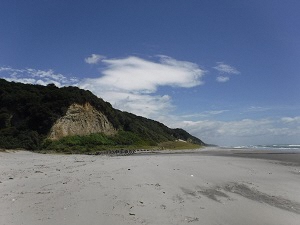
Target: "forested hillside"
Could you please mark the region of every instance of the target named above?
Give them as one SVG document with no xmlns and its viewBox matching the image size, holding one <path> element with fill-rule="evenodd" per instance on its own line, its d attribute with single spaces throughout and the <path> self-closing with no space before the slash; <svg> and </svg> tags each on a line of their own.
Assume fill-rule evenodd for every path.
<svg viewBox="0 0 300 225">
<path fill-rule="evenodd" d="M 192 136 L 182 129 L 171 129 L 159 122 L 114 109 L 111 104 L 97 97 L 89 91 L 83 90 L 76 87 L 65 87 L 59 88 L 52 84 L 45 86 L 25 84 L 21 83 L 9 82 L 0 78 L 0 148 L 23 148 L 31 150 L 46 149 L 62 146 L 67 146 L 75 148 L 79 146 L 88 145 L 100 148 L 103 145 L 127 146 L 132 145 L 150 145 L 155 146 L 162 142 L 171 141 L 178 139 L 186 140 L 196 144 L 203 145 L 204 143 L 199 139 Z M 89 135 L 89 137 L 71 137 L 55 142 L 47 140 L 50 130 L 54 123 L 60 118 L 64 116 L 70 105 L 75 103 L 82 104 L 89 103 L 97 110 L 103 113 L 118 132 L 117 134 L 111 137 L 101 134 L 95 135 Z"/>
</svg>

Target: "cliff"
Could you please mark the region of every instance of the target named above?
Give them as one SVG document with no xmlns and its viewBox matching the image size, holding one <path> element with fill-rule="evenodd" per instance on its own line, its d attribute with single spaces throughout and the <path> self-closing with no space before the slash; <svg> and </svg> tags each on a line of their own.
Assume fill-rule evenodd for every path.
<svg viewBox="0 0 300 225">
<path fill-rule="evenodd" d="M 67 136 L 82 135 L 88 135 L 94 133 L 102 133 L 107 135 L 111 135 L 116 134 L 116 130 L 104 114 L 98 111 L 92 106 L 88 103 L 81 105 L 74 103 L 68 109 L 65 115 L 57 120 L 50 130 L 49 139 L 54 140 L 60 139 Z"/>
</svg>

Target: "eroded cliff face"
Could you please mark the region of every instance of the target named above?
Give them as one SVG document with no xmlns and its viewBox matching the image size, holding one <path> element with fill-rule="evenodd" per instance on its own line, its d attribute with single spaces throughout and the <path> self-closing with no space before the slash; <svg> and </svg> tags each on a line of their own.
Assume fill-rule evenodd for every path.
<svg viewBox="0 0 300 225">
<path fill-rule="evenodd" d="M 112 135 L 116 133 L 116 130 L 111 123 L 110 123 L 105 115 L 98 111 L 92 106 L 88 103 L 82 105 L 77 104 L 73 104 L 67 109 L 66 115 L 57 120 L 56 122 L 50 130 L 49 139 L 56 140 L 66 136 L 77 135 L 87 135 L 93 133 L 103 133 L 108 135 Z"/>
</svg>

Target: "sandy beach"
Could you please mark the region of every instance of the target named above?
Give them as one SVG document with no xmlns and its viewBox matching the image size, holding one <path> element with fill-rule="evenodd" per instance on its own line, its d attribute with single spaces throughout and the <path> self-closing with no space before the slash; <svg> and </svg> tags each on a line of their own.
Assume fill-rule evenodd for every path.
<svg viewBox="0 0 300 225">
<path fill-rule="evenodd" d="M 5 152 L 0 152 L 0 225 L 51 225 L 55 224 L 64 225 L 82 225 L 155 224 L 169 225 L 182 224 L 239 225 L 263 224 L 268 225 L 295 225 L 300 223 L 300 160 L 299 154 L 262 154 L 258 152 L 241 152 L 230 150 L 225 151 L 204 149 L 199 151 L 181 152 L 174 154 L 137 154 L 126 156 L 61 155 L 39 154 L 25 151 Z"/>
</svg>

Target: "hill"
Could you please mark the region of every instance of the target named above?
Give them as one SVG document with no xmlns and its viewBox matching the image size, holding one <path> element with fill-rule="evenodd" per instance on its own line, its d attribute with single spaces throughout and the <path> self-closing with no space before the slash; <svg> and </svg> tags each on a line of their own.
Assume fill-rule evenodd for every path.
<svg viewBox="0 0 300 225">
<path fill-rule="evenodd" d="M 100 150 L 110 148 L 146 146 L 157 146 L 161 143 L 180 139 L 198 145 L 205 145 L 202 141 L 181 129 L 172 129 L 159 122 L 115 109 L 110 104 L 102 99 L 97 97 L 89 91 L 80 89 L 76 87 L 65 87 L 59 88 L 52 84 L 46 86 L 9 82 L 0 78 L 0 148 L 24 148 L 29 150 L 54 149 L 64 151 L 70 150 L 75 151 L 84 152 L 92 150 Z"/>
</svg>

